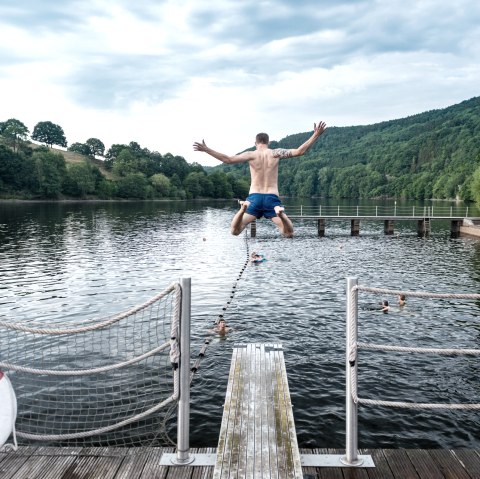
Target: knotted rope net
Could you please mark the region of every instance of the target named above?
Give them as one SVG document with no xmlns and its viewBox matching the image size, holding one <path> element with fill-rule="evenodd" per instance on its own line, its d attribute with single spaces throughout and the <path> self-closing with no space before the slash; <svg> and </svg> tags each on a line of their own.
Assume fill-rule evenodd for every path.
<svg viewBox="0 0 480 479">
<path fill-rule="evenodd" d="M 30 444 L 39 441 L 50 445 L 81 446 L 150 446 L 163 444 L 168 406 L 175 403 L 179 393 L 178 368 L 178 340 L 181 303 L 181 286 L 174 282 L 163 291 L 142 304 L 106 319 L 84 321 L 80 323 L 65 322 L 49 327 L 34 321 L 19 323 L 0 320 L 0 369 L 9 374 L 17 399 L 16 433 L 20 444 Z"/>
</svg>

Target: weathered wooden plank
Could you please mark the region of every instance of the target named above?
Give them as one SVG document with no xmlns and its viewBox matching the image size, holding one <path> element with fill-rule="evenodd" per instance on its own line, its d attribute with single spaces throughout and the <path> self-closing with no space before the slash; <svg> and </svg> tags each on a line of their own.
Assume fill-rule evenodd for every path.
<svg viewBox="0 0 480 479">
<path fill-rule="evenodd" d="M 435 463 L 431 455 L 425 450 L 416 450 L 406 449 L 405 451 L 413 465 L 419 476 L 423 479 L 435 479 L 443 477 L 443 475 Z"/>
<path fill-rule="evenodd" d="M 316 468 L 317 474 L 319 479 L 343 479 L 342 468 L 325 467 L 320 468 Z M 342 452 L 332 449 L 327 449 L 324 448 L 316 450 L 318 454 L 341 454 Z"/>
<path fill-rule="evenodd" d="M 266 363 L 266 372 L 268 375 L 264 382 L 264 389 L 267 418 L 266 417 L 267 425 L 267 433 L 269 440 L 265 453 L 268 455 L 270 467 L 271 475 L 272 478 L 280 478 L 278 459 L 281 453 L 278 449 L 276 439 L 275 441 L 276 433 L 276 422 L 275 424 L 276 417 L 274 395 L 274 382 L 272 369 L 274 365 L 271 358 L 270 354 Z M 274 345 L 266 344 L 265 347 L 271 347 Z"/>
<path fill-rule="evenodd" d="M 435 462 L 444 475 L 450 479 L 471 479 L 471 476 L 468 474 L 463 465 L 451 451 L 447 450 L 428 450 L 429 453 L 435 461 Z"/>
<path fill-rule="evenodd" d="M 420 478 L 404 449 L 388 449 L 384 450 L 384 454 L 388 463 L 395 477 L 401 477 L 407 479 L 416 479 Z"/>
<path fill-rule="evenodd" d="M 92 448 L 84 448 L 76 460 L 69 469 L 68 474 L 76 479 L 113 479 L 115 476 L 124 458 L 113 448 L 103 447 L 94 447 Z"/>
<path fill-rule="evenodd" d="M 191 477 L 191 479 L 210 479 L 213 477 L 213 473 L 214 467 L 212 466 L 198 466 L 200 467 L 195 467 L 193 473 Z M 215 448 L 207 448 L 203 449 L 199 449 L 198 452 L 209 453 L 215 453 Z"/>
<path fill-rule="evenodd" d="M 278 387 L 278 406 L 281 410 L 282 433 L 284 438 L 286 454 L 285 459 L 285 464 L 288 476 L 293 478 L 302 477 L 302 468 L 300 460 L 300 454 L 298 450 L 297 437 L 293 416 L 292 407 L 288 385 L 287 372 L 285 368 L 285 363 L 283 355 L 283 351 L 280 346 L 273 351 L 273 355 L 275 359 L 275 369 Z"/>
<path fill-rule="evenodd" d="M 168 453 L 173 453 L 175 448 L 150 448 L 153 450 L 151 455 L 148 456 L 143 470 L 142 472 L 141 479 L 165 479 L 169 466 L 162 466 L 158 463 L 163 452 Z"/>
<path fill-rule="evenodd" d="M 382 450 L 368 449 L 362 449 L 358 452 L 363 455 L 370 455 L 376 467 L 367 469 L 368 477 L 370 479 L 394 479 L 394 476 L 389 466 L 384 454 Z"/>
<path fill-rule="evenodd" d="M 12 477 L 39 477 L 47 479 L 56 479 L 67 472 L 75 461 L 77 456 L 80 452 L 81 448 L 72 449 L 71 454 L 60 448 L 48 447 L 38 447 L 35 451 L 22 465 L 15 473 Z M 2 475 L 1 477 L 8 477 L 8 475 Z"/>
<path fill-rule="evenodd" d="M 15 452 L 11 451 L 5 452 L 0 453 L 0 477 L 3 479 L 10 479 L 16 476 L 19 469 L 26 463 L 31 460 L 31 457 L 35 452 L 38 448 L 35 446 L 20 447 L 19 450 Z"/>
<path fill-rule="evenodd" d="M 254 462 L 254 477 L 261 477 L 262 471 L 261 443 L 262 437 L 261 416 L 259 416 L 260 407 L 263 400 L 259 386 L 260 380 L 257 384 L 257 379 L 262 373 L 262 352 L 259 347 L 253 344 L 249 344 L 249 352 L 255 359 L 255 368 L 253 376 L 250 377 L 251 385 L 254 390 L 254 403 L 255 413 L 253 418 L 255 426 L 254 425 L 255 434 L 253 454 Z"/>
<path fill-rule="evenodd" d="M 227 474 L 231 456 L 230 450 L 232 439 L 228 432 L 235 420 L 236 397 L 238 393 L 239 374 L 241 365 L 239 358 L 240 358 L 242 348 L 234 348 L 232 358 L 225 400 L 224 409 L 217 451 L 217 457 L 214 475 L 214 479 L 228 478 Z"/>
<path fill-rule="evenodd" d="M 247 428 L 247 442 L 248 446 L 246 451 L 247 455 L 246 461 L 245 478 L 253 477 L 255 465 L 254 456 L 255 434 L 255 398 L 256 394 L 255 385 L 251 379 L 255 375 L 256 367 L 256 360 L 255 355 L 251 354 L 245 358 L 248 366 L 248 403 Z"/>
<path fill-rule="evenodd" d="M 451 451 L 454 456 L 463 464 L 465 468 L 473 478 L 478 477 L 480 478 L 480 453 L 474 450 L 469 450 L 463 449 L 461 450 L 455 450 Z"/>
</svg>

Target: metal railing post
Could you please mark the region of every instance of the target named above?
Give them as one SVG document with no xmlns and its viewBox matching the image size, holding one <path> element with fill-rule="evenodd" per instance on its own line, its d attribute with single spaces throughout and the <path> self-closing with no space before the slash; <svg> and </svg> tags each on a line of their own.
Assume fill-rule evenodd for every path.
<svg viewBox="0 0 480 479">
<path fill-rule="evenodd" d="M 191 311 L 191 278 L 181 278 L 180 283 L 182 292 L 181 307 L 180 334 L 180 370 L 179 374 L 180 378 L 180 395 L 178 405 L 177 444 L 176 464 L 190 464 L 195 458 L 190 456 L 189 436 L 190 422 L 190 333 Z"/>
<path fill-rule="evenodd" d="M 346 343 L 346 456 L 341 458 L 341 463 L 352 466 L 357 466 L 363 464 L 363 459 L 358 458 L 358 408 L 353 399 L 352 390 L 352 378 L 356 383 L 357 377 L 357 354 L 356 347 L 358 331 L 357 321 L 358 317 L 358 291 L 353 289 L 358 283 L 357 278 L 347 277 L 347 307 L 346 316 L 347 320 Z"/>
</svg>

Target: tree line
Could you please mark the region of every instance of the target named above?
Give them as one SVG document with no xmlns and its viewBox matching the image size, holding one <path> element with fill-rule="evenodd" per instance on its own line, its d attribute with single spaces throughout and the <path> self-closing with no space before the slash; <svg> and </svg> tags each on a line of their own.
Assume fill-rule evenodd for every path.
<svg viewBox="0 0 480 479">
<path fill-rule="evenodd" d="M 380 198 L 384 197 L 414 199 L 460 199 L 468 201 L 475 200 L 480 203 L 480 96 L 444 109 L 429 111 L 401 119 L 363 126 L 341 127 L 329 127 L 304 157 L 281 160 L 279 175 L 279 190 L 285 196 L 339 198 Z M 271 147 L 296 148 L 310 136 L 311 131 L 288 136 L 280 141 L 271 143 Z M 221 165 L 221 170 L 242 177 L 248 174 L 248 168 L 243 165 Z"/>
<path fill-rule="evenodd" d="M 282 195 L 296 197 L 352 198 L 459 199 L 480 203 L 480 96 L 443 109 L 433 110 L 404 118 L 365 126 L 329 127 L 304 157 L 281 160 L 279 173 L 279 187 Z M 196 163 L 188 164 L 183 157 L 151 151 L 135 142 L 113 145 L 105 152 L 105 145 L 98 138 L 91 138 L 82 143 L 73 143 L 67 150 L 83 155 L 84 161 L 79 163 L 65 162 L 63 156 L 46 148 L 35 148 L 28 143 L 29 131 L 19 120 L 11 119 L 0 123 L 0 195 L 5 196 L 11 195 L 52 198 L 64 196 L 114 198 L 196 198 L 200 197 L 223 198 L 245 198 L 248 192 L 250 174 L 248 164 L 220 165 L 213 168 L 204 168 Z M 31 138 L 48 146 L 68 146 L 62 128 L 49 122 L 40 122 L 35 126 Z M 296 148 L 310 136 L 311 131 L 292 135 L 271 143 L 271 147 Z"/>
<path fill-rule="evenodd" d="M 249 182 L 233 174 L 220 171 L 207 171 L 197 163 L 189 164 L 183 157 L 153 152 L 133 141 L 128 144 L 114 144 L 106 152 L 103 142 L 97 138 L 89 138 L 83 143 L 74 143 L 68 147 L 64 132 L 60 126 L 48 121 L 37 123 L 30 137 L 29 129 L 19 120 L 10 119 L 0 123 L 0 196 L 6 198 L 45 199 L 71 198 L 134 199 L 175 198 L 181 199 L 200 198 L 243 198 L 248 194 Z M 79 154 L 74 161 L 66 161 L 69 152 Z M 52 150 L 53 145 L 67 148 L 66 153 Z M 29 142 L 29 137 L 45 145 L 40 147 Z"/>
</svg>

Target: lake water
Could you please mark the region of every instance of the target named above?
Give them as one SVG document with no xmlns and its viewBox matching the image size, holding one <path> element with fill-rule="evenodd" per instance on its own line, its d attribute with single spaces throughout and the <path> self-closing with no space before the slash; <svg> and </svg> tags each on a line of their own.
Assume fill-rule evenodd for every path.
<svg viewBox="0 0 480 479">
<path fill-rule="evenodd" d="M 300 447 L 344 447 L 345 359 L 345 300 L 346 276 L 357 276 L 361 285 L 434 292 L 479 293 L 480 269 L 480 240 L 469 238 L 450 239 L 449 222 L 433 222 L 430 237 L 418 238 L 415 222 L 396 222 L 394 236 L 383 235 L 383 222 L 362 222 L 359 237 L 350 237 L 350 223 L 328 222 L 325 238 L 317 238 L 315 222 L 296 222 L 294 239 L 282 239 L 271 222 L 259 221 L 256 238 L 230 236 L 229 225 L 237 206 L 232 202 L 50 203 L 0 203 L 0 317 L 18 321 L 35 319 L 50 325 L 60 321 L 103 317 L 139 304 L 181 277 L 192 277 L 192 352 L 194 356 L 227 302 L 250 250 L 262 252 L 268 261 L 246 267 L 224 316 L 232 330 L 225 340 L 214 339 L 192 384 L 192 409 L 191 444 L 195 447 L 211 447 L 217 444 L 233 344 L 247 342 L 282 342 Z M 480 348 L 480 302 L 407 298 L 407 304 L 402 310 L 395 306 L 396 298 L 360 294 L 360 340 L 410 346 Z M 424 402 L 480 402 L 479 357 L 446 357 L 364 352 L 360 355 L 359 396 L 367 398 Z M 359 447 L 480 448 L 480 412 L 444 411 L 418 411 L 360 406 L 359 411 Z M 395 305 L 387 315 L 375 308 L 383 298 Z M 295 202 L 286 200 L 287 207 Z"/>
</svg>

